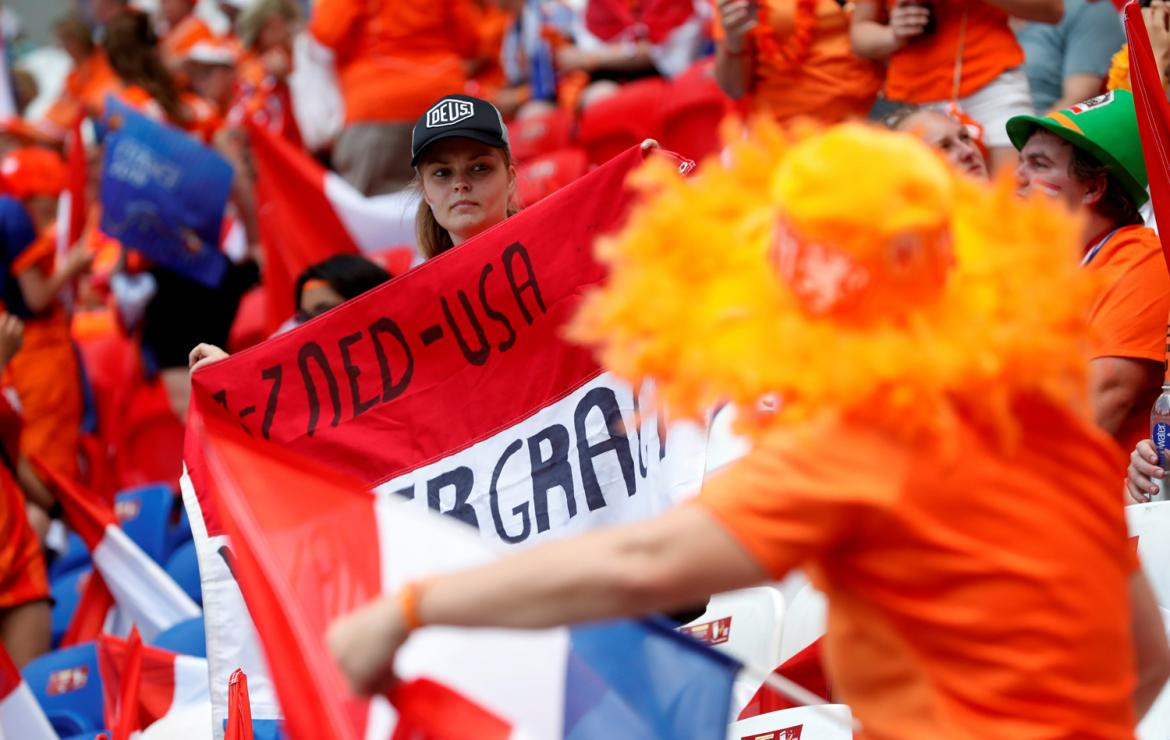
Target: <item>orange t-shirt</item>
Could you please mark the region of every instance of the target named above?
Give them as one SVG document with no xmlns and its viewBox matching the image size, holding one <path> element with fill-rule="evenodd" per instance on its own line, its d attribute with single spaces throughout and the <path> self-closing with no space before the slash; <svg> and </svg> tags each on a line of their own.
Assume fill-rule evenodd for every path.
<svg viewBox="0 0 1170 740">
<path fill-rule="evenodd" d="M 1103 275 L 1105 286 L 1094 302 L 1089 317 L 1093 343 L 1092 357 L 1119 357 L 1165 363 L 1167 354 L 1168 321 L 1170 317 L 1170 279 L 1159 238 L 1153 230 L 1140 226 L 1128 226 L 1115 232 L 1088 263 L 1088 268 Z M 1118 438 L 1124 449 L 1130 450 L 1149 433 L 1149 410 L 1138 408 L 1126 421 Z"/>
<path fill-rule="evenodd" d="M 882 85 L 883 74 L 881 65 L 858 57 L 853 53 L 849 38 L 849 14 L 834 0 L 816 0 L 813 36 L 806 57 L 798 63 L 786 63 L 775 51 L 769 52 L 754 42 L 754 36 L 749 35 L 750 71 L 748 106 L 755 112 L 769 113 L 779 122 L 806 116 L 828 126 L 849 118 L 863 118 L 868 114 Z M 797 3 L 792 0 L 763 0 L 776 45 L 786 45 L 794 28 Z M 723 39 L 724 32 L 716 11 L 714 29 L 715 39 Z"/>
<path fill-rule="evenodd" d="M 480 36 L 473 22 L 468 0 L 397 0 L 373 4 L 357 0 L 320 0 L 314 10 L 309 30 L 317 40 L 335 51 L 340 88 L 345 102 L 347 123 L 384 121 L 413 122 L 442 95 L 463 92 L 466 82 L 464 61 L 475 57 L 479 49 Z"/>
<path fill-rule="evenodd" d="M 106 95 L 117 90 L 119 86 L 118 80 L 103 51 L 98 50 L 77 67 L 70 71 L 66 78 L 62 94 L 54 103 L 46 114 L 46 119 L 59 128 L 66 129 L 72 126 L 80 114 L 96 115 L 103 107 Z"/>
<path fill-rule="evenodd" d="M 1009 26 L 1009 17 L 1006 12 L 981 0 L 931 0 L 931 7 L 936 26 L 934 32 L 908 43 L 891 56 L 888 66 L 885 93 L 889 100 L 917 104 L 952 100 L 955 87 L 956 62 L 962 48 L 958 97 L 966 97 L 981 89 L 1008 70 L 1024 63 L 1024 54 Z M 891 9 L 897 0 L 883 0 L 886 10 Z"/>
<path fill-rule="evenodd" d="M 851 706 L 869 740 L 1011 738 L 1015 740 L 1132 739 L 1135 719 L 1131 695 L 1136 685 L 1127 581 L 1138 566 L 1128 538 L 1116 471 L 1122 455 L 1109 438 L 1067 410 L 1035 397 L 1017 399 L 1013 409 L 1023 441 L 1009 454 L 975 424 L 959 416 L 945 442 L 952 454 L 931 445 L 901 443 L 879 428 L 826 417 L 799 428 L 775 430 L 731 470 L 709 483 L 697 500 L 775 579 L 801 565 L 829 600 L 825 660 L 836 696 Z"/>
</svg>

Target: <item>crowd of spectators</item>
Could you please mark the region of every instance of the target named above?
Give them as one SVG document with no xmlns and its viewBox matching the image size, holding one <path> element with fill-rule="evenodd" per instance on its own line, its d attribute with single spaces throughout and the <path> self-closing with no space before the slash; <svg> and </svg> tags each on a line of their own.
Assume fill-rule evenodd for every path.
<svg viewBox="0 0 1170 740">
<path fill-rule="evenodd" d="M 491 102 L 510 126 L 558 115 L 576 124 L 590 109 L 646 79 L 700 75 L 722 91 L 728 109 L 744 117 L 763 115 L 785 124 L 810 120 L 822 126 L 862 118 L 920 136 L 960 170 L 980 180 L 1015 171 L 1022 192 L 1047 192 L 1085 215 L 1086 266 L 1104 273 L 1110 288 L 1091 309 L 1102 338 L 1089 370 L 1094 419 L 1128 451 L 1146 435 L 1146 416 L 1163 380 L 1170 287 L 1156 234 L 1145 225 L 1146 177 L 1132 112 L 1104 148 L 1060 130 L 1061 113 L 1103 93 L 1130 88 L 1119 7 L 1109 0 L 589 0 L 164 0 L 147 9 L 126 0 L 76 0 L 74 9 L 53 23 L 51 41 L 68 72 L 55 76 L 17 38 L 8 38 L 14 72 L 9 117 L 0 122 L 0 301 L 0 350 L 5 395 L 14 400 L 0 424 L 23 419 L 18 444 L 3 455 L 11 490 L 0 525 L 25 534 L 0 543 L 0 578 L 0 637 L 21 663 L 48 647 L 48 588 L 22 523 L 26 521 L 52 554 L 52 500 L 27 462 L 34 458 L 64 477 L 94 486 L 109 484 L 117 440 L 110 438 L 94 369 L 77 346 L 105 342 L 124 358 L 137 382 L 157 385 L 180 425 L 189 393 L 190 350 L 202 344 L 201 359 L 227 348 L 242 300 L 261 283 L 258 204 L 247 130 L 259 126 L 331 168 L 366 198 L 413 188 L 421 193 L 419 246 L 428 258 L 484 228 L 462 230 L 444 221 L 433 161 L 439 156 L 470 172 L 487 158 L 501 189 L 489 226 L 516 211 L 516 166 L 503 126 L 500 142 L 474 148 L 448 141 L 420 158 L 415 123 L 440 97 L 459 94 Z M 89 122 L 101 122 L 112 99 L 180 130 L 223 155 L 236 169 L 228 213 L 245 235 L 220 286 L 213 289 L 144 258 L 98 230 L 101 144 Z M 381 268 L 355 257 L 316 267 L 297 281 L 297 320 L 307 319 L 390 277 Z M 57 205 L 67 180 L 66 145 L 79 120 L 90 168 L 87 229 L 77 244 L 58 245 Z M 1170 62 L 1170 2 L 1155 0 L 1142 10 L 1163 76 Z M 1133 499 L 1148 495 L 1141 482 L 1130 481 Z"/>
</svg>

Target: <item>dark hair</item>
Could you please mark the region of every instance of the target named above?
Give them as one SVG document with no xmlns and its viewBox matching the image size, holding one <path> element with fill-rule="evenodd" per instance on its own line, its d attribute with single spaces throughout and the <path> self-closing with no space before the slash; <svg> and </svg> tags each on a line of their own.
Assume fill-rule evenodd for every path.
<svg viewBox="0 0 1170 740">
<path fill-rule="evenodd" d="M 189 116 L 182 103 L 178 87 L 159 56 L 157 37 L 147 14 L 136 11 L 127 11 L 116 16 L 106 26 L 103 44 L 111 67 L 124 84 L 140 86 L 157 102 L 172 123 L 183 125 Z"/>
<path fill-rule="evenodd" d="M 92 55 L 95 47 L 91 31 L 80 15 L 74 13 L 63 16 L 55 20 L 53 26 L 54 33 L 63 41 L 70 41 L 83 47 L 86 56 Z"/>
<path fill-rule="evenodd" d="M 352 254 L 344 254 L 334 256 L 311 266 L 301 273 L 296 280 L 294 294 L 295 302 L 293 311 L 299 311 L 302 294 L 305 284 L 311 280 L 323 280 L 335 291 L 345 299 L 349 300 L 391 279 L 393 276 L 379 265 L 364 257 Z"/>
<path fill-rule="evenodd" d="M 1069 165 L 1069 175 L 1082 182 L 1093 180 L 1100 177 L 1105 177 L 1105 189 L 1100 199 L 1094 206 L 1099 214 L 1117 226 L 1137 225 L 1144 223 L 1138 206 L 1109 169 L 1090 153 L 1073 145 L 1072 158 Z"/>
</svg>

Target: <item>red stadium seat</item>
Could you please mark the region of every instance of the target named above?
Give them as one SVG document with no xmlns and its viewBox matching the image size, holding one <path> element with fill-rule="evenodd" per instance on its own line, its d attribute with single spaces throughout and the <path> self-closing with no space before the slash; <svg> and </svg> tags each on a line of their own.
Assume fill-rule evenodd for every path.
<svg viewBox="0 0 1170 740">
<path fill-rule="evenodd" d="M 537 115 L 512 121 L 508 126 L 510 144 L 514 158 L 520 163 L 525 163 L 542 155 L 550 153 L 568 146 L 571 140 L 573 122 L 569 113 L 558 108 L 545 114 Z"/>
<path fill-rule="evenodd" d="M 660 142 L 665 149 L 671 150 L 696 161 L 719 151 L 721 145 L 719 131 L 721 121 L 733 108 L 732 102 L 720 89 L 714 80 L 711 63 L 699 63 L 672 82 L 663 102 L 662 123 Z"/>
<path fill-rule="evenodd" d="M 577 148 L 568 148 L 541 157 L 519 167 L 517 174 L 517 190 L 520 201 L 525 206 L 529 206 L 562 187 L 572 182 L 584 174 L 588 168 L 587 156 L 584 150 Z"/>
<path fill-rule="evenodd" d="M 579 140 L 580 145 L 586 150 L 589 162 L 593 164 L 602 164 L 645 139 L 659 137 L 663 99 L 667 90 L 667 84 L 663 79 L 655 77 L 636 81 L 623 86 L 618 92 L 587 107 L 582 113 Z"/>
</svg>

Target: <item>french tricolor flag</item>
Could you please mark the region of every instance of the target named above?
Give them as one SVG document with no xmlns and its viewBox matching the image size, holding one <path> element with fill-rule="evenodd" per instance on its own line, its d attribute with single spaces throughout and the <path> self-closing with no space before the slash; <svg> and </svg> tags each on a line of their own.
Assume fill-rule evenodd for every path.
<svg viewBox="0 0 1170 740">
<path fill-rule="evenodd" d="M 1 642 L 0 645 L 0 738 L 8 738 L 24 740 L 56 740 L 57 736 L 28 685 L 24 680 Z"/>
<path fill-rule="evenodd" d="M 230 534 L 233 565 L 264 650 L 290 736 L 323 738 L 456 737 L 501 738 L 724 737 L 729 719 L 732 683 L 741 666 L 735 661 L 657 623 L 628 621 L 548 630 L 472 630 L 434 627 L 422 630 L 397 654 L 396 673 L 403 681 L 390 696 L 368 701 L 351 695 L 324 645 L 325 630 L 335 618 L 414 579 L 492 559 L 501 550 L 464 525 L 405 504 L 392 494 L 377 492 L 216 419 L 195 417 L 202 425 L 202 455 L 215 505 Z"/>
<path fill-rule="evenodd" d="M 208 671 L 206 660 L 143 645 L 134 633 L 129 640 L 105 635 L 98 640 L 98 664 L 101 672 L 106 725 L 114 730 L 114 740 L 119 740 L 118 736 L 152 738 L 210 738 L 212 734 Z"/>
<path fill-rule="evenodd" d="M 101 580 L 92 579 L 96 592 L 106 588 L 127 628 L 135 624 L 146 641 L 153 640 L 158 634 L 175 625 L 202 615 L 202 610 L 162 568 L 122 531 L 112 507 L 94 495 L 33 460 L 42 477 L 51 487 L 63 507 L 66 522 L 82 539 L 91 553 L 95 569 Z M 88 585 L 83 601 L 86 613 L 96 610 L 101 611 L 102 598 L 94 598 Z M 97 614 L 90 625 L 107 623 L 103 614 Z"/>
</svg>

